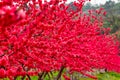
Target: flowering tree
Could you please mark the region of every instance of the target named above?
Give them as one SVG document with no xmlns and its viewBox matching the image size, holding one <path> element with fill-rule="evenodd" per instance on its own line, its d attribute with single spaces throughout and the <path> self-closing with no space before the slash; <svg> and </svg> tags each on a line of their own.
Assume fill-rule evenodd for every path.
<svg viewBox="0 0 120 80">
<path fill-rule="evenodd" d="M 58 75 L 55 80 L 58 80 L 61 76 L 64 69 L 68 69 L 70 73 L 75 72 L 79 72 L 85 75 L 96 79 L 96 77 L 88 75 L 86 72 L 88 71 L 92 71 L 92 69 L 97 68 L 97 69 L 106 68 L 107 70 L 120 72 L 119 71 L 119 62 L 119 43 L 116 38 L 116 37 L 109 34 L 109 29 L 102 28 L 103 22 L 102 18 L 101 16 L 105 14 L 104 10 L 101 8 L 100 10 L 94 11 L 89 11 L 88 14 L 82 12 L 82 8 L 84 4 L 87 1 L 83 0 L 79 0 L 73 4 L 77 7 L 75 11 L 71 9 L 68 10 L 68 9 L 70 5 L 65 4 L 66 0 L 52 0 L 48 2 L 45 0 L 44 3 L 40 0 L 3 0 L 1 1 L 0 2 L 0 74 L 0 78 L 9 77 L 11 80 L 16 78 L 18 76 L 23 76 L 23 80 L 26 75 L 30 80 L 30 75 L 38 75 L 40 80 L 42 79 L 44 75 L 51 73 L 52 75 L 52 71 L 59 71 Z M 65 78 L 68 79 L 67 76 L 64 75 Z M 97 16 L 94 14 L 96 12 Z"/>
</svg>

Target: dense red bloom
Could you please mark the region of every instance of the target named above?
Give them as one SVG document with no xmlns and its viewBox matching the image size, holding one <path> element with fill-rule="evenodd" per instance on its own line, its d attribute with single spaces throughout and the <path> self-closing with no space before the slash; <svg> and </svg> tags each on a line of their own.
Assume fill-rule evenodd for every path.
<svg viewBox="0 0 120 80">
<path fill-rule="evenodd" d="M 6 77 L 6 73 L 4 69 L 0 69 L 0 74 L 1 72 L 0 77 L 1 78 L 2 78 Z"/>
<path fill-rule="evenodd" d="M 106 69 L 120 72 L 119 65 L 120 67 L 119 56 L 119 43 L 115 37 L 115 36 L 110 35 L 108 29 L 102 28 L 103 23 L 102 16 L 106 13 L 101 11 L 103 10 L 101 9 L 98 11 L 89 11 L 89 12 L 88 16 L 87 14 L 82 12 L 82 6 L 84 5 L 85 1 L 86 0 L 78 0 L 78 2 L 74 2 L 74 4 L 77 8 L 77 10 L 76 11 L 72 10 L 68 11 L 69 5 L 66 5 L 65 2 L 67 0 L 52 0 L 49 2 L 45 1 L 43 4 L 41 0 L 36 1 L 32 0 L 31 2 L 28 0 L 10 0 L 12 1 L 9 5 L 6 1 L 8 0 L 3 0 L 0 4 L 0 73 L 3 73 L 2 77 L 8 76 L 8 77 L 28 74 L 32 75 L 36 74 L 40 72 L 48 72 L 56 70 L 60 70 L 61 67 L 68 68 L 69 68 L 71 72 L 75 71 L 80 72 L 84 74 L 88 71 L 92 71 L 93 68 L 106 68 Z M 94 13 L 98 14 L 98 16 L 95 16 Z"/>
</svg>

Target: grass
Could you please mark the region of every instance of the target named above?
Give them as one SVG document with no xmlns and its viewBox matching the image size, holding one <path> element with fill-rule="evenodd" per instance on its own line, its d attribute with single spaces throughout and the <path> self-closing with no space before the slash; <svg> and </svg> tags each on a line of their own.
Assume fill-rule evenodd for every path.
<svg viewBox="0 0 120 80">
<path fill-rule="evenodd" d="M 98 79 L 99 80 L 120 80 L 120 74 L 113 72 L 105 72 L 107 73 L 99 74 L 97 75 Z M 38 80 L 38 76 L 31 76 L 31 79 L 34 80 Z M 86 78 L 80 78 L 80 80 L 93 80 L 93 79 L 85 77 Z M 44 80 L 50 80 L 48 75 L 47 75 Z M 15 80 L 21 80 L 21 77 L 17 77 L 17 79 Z M 1 80 L 10 80 L 7 78 L 3 78 L 5 79 L 0 79 Z M 57 75 L 57 73 L 54 73 L 54 75 Z M 63 78 L 62 76 L 62 80 L 66 80 Z M 24 80 L 26 80 L 25 78 Z M 51 76 L 50 75 L 50 77 L 51 77 Z"/>
<path fill-rule="evenodd" d="M 98 80 L 120 80 L 120 74 L 113 72 L 107 72 L 103 74 L 98 74 L 97 77 L 98 75 Z"/>
</svg>

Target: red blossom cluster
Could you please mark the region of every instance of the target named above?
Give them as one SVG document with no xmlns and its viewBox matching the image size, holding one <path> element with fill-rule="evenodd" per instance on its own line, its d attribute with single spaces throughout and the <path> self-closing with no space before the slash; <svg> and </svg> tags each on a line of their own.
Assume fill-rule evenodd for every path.
<svg viewBox="0 0 120 80">
<path fill-rule="evenodd" d="M 51 0 L 48 2 L 45 0 L 42 3 L 42 0 L 1 0 L 0 3 L 0 78 L 8 77 L 12 79 L 17 76 L 23 76 L 27 75 L 28 77 L 32 75 L 40 75 L 40 73 L 56 71 L 60 71 L 64 69 L 65 68 L 69 69 L 70 73 L 76 71 L 93 78 L 95 78 L 85 73 L 88 71 L 92 71 L 92 69 L 96 68 L 98 69 L 105 68 L 108 70 L 120 72 L 120 64 L 119 47 L 119 43 L 116 38 L 116 37 L 109 34 L 109 29 L 102 28 L 103 22 L 102 17 L 105 13 L 103 9 L 102 8 L 98 11 L 88 11 L 88 14 L 81 11 L 84 4 L 87 1 L 83 0 L 79 0 L 73 4 L 77 7 L 75 11 L 71 9 L 69 11 L 68 9 L 70 5 L 66 5 L 66 0 Z"/>
</svg>

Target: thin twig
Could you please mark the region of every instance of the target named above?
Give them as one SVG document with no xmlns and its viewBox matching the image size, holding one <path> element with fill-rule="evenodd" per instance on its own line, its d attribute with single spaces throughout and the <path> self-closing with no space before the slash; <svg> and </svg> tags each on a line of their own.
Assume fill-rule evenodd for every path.
<svg viewBox="0 0 120 80">
<path fill-rule="evenodd" d="M 44 72 L 40 73 L 42 74 L 38 73 L 38 78 L 39 76 L 38 80 L 42 80 L 42 76 L 44 75 Z"/>
<path fill-rule="evenodd" d="M 61 76 L 64 69 L 64 67 L 62 66 L 58 74 L 56 79 L 54 80 L 59 80 Z"/>
</svg>

